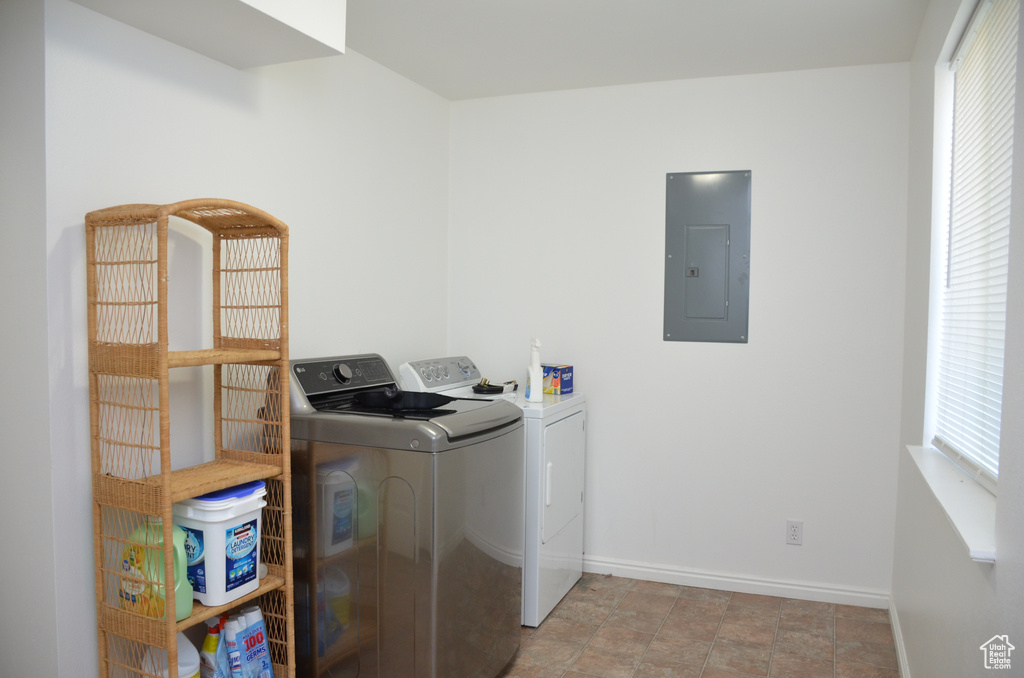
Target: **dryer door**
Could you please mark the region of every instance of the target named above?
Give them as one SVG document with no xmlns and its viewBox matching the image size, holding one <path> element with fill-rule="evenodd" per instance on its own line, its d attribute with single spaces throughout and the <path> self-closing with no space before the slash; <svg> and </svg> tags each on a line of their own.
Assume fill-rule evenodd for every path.
<svg viewBox="0 0 1024 678">
<path fill-rule="evenodd" d="M 542 527 L 541 542 L 546 543 L 582 512 L 583 502 L 585 433 L 584 428 L 584 413 L 577 412 L 569 416 L 550 423 L 544 427 L 542 471 L 543 475 L 542 502 Z"/>
</svg>

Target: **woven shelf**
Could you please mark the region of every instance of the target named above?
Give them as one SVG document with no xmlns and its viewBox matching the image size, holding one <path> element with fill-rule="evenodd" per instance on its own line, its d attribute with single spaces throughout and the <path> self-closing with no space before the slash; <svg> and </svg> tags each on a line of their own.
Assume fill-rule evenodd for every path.
<svg viewBox="0 0 1024 678">
<path fill-rule="evenodd" d="M 178 678 L 176 633 L 243 605 L 257 603 L 263 612 L 275 678 L 295 677 L 294 601 L 292 553 L 290 439 L 288 400 L 287 276 L 288 228 L 273 217 L 248 205 L 211 198 L 164 205 L 125 205 L 86 214 L 94 532 L 100 678 L 128 675 L 146 678 L 143 657 L 154 648 L 168 654 L 169 678 Z M 129 552 L 150 553 L 157 547 L 135 535 L 159 518 L 163 544 L 172 544 L 173 503 L 255 480 L 265 480 L 267 492 L 260 537 L 260 559 L 269 572 L 254 591 L 223 606 L 207 607 L 194 601 L 190 616 L 175 621 L 175 591 L 161 582 L 174 580 L 170 547 L 164 547 L 163 567 L 129 568 Z M 168 351 L 168 230 L 175 220 L 183 220 L 205 228 L 212 235 L 213 326 L 212 349 Z M 170 435 L 170 369 L 213 365 L 214 461 L 172 470 Z"/>
<path fill-rule="evenodd" d="M 253 592 L 242 597 L 231 603 L 232 606 L 240 606 L 269 592 L 281 588 L 285 582 L 283 576 L 268 575 L 260 583 L 259 587 Z M 208 607 L 195 600 L 192 615 L 186 619 L 178 623 L 178 629 L 183 630 L 220 614 L 223 610 L 223 606 L 217 607 Z"/>
<path fill-rule="evenodd" d="M 131 628 L 135 632 L 161 641 L 166 632 L 164 620 L 157 618 L 143 618 L 108 605 L 103 611 L 100 623 L 101 628 L 112 631 Z M 176 623 L 177 631 L 183 631 L 223 612 L 225 606 L 208 607 L 194 600 L 192 615 Z M 284 584 L 284 577 L 269 574 L 260 581 L 260 586 L 254 591 L 233 601 L 229 607 L 236 607 L 255 599 L 266 593 L 281 588 Z"/>
<path fill-rule="evenodd" d="M 171 472 L 171 488 L 170 501 L 174 503 L 236 485 L 256 480 L 263 480 L 281 475 L 282 467 L 225 459 L 221 459 L 196 466 Z"/>
<path fill-rule="evenodd" d="M 229 350 L 208 349 L 204 350 L 168 352 L 168 366 L 171 368 L 236 363 L 250 363 L 279 361 L 281 357 L 280 350 L 259 350 L 243 349 Z"/>
<path fill-rule="evenodd" d="M 248 482 L 276 477 L 282 473 L 281 466 L 225 459 L 222 459 L 170 472 L 170 486 L 169 501 L 173 503 Z M 136 480 L 128 480 L 111 476 L 100 476 L 94 483 L 94 500 L 108 506 L 138 511 L 150 515 L 156 515 L 163 502 L 163 476 L 151 476 Z"/>
</svg>

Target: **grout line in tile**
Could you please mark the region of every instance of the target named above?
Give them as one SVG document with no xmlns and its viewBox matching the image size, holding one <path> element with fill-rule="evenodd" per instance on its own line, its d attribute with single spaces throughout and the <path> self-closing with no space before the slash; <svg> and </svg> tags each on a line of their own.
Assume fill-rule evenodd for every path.
<svg viewBox="0 0 1024 678">
<path fill-rule="evenodd" d="M 708 650 L 708 653 L 701 667 L 700 676 L 704 674 L 707 669 L 711 655 L 714 650 L 723 621 L 725 612 L 722 613 L 722 619 L 719 619 L 717 628 Z M 725 609 L 728 610 L 728 602 Z M 731 593 L 730 595 L 730 601 L 731 599 Z"/>
</svg>

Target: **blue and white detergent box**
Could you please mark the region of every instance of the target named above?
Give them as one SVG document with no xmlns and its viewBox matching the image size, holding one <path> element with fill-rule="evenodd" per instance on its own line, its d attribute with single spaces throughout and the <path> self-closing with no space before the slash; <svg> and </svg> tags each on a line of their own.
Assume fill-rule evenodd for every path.
<svg viewBox="0 0 1024 678">
<path fill-rule="evenodd" d="M 569 365 L 542 364 L 544 383 L 543 392 L 548 394 L 565 395 L 569 394 L 573 392 L 573 367 Z"/>
</svg>

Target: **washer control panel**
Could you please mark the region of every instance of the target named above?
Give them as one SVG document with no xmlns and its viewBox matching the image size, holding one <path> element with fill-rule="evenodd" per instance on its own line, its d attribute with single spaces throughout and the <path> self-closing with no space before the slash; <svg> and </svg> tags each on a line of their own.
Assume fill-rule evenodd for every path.
<svg viewBox="0 0 1024 678">
<path fill-rule="evenodd" d="M 481 380 L 481 374 L 473 362 L 466 355 L 417 361 L 402 364 L 399 369 L 402 388 L 409 391 L 430 392 L 444 391 L 460 385 L 471 385 L 477 383 Z"/>
<path fill-rule="evenodd" d="M 306 396 L 311 396 L 389 384 L 394 382 L 393 375 L 382 357 L 376 354 L 355 355 L 307 360 L 295 360 L 291 362 L 293 383 L 298 385 Z"/>
</svg>

